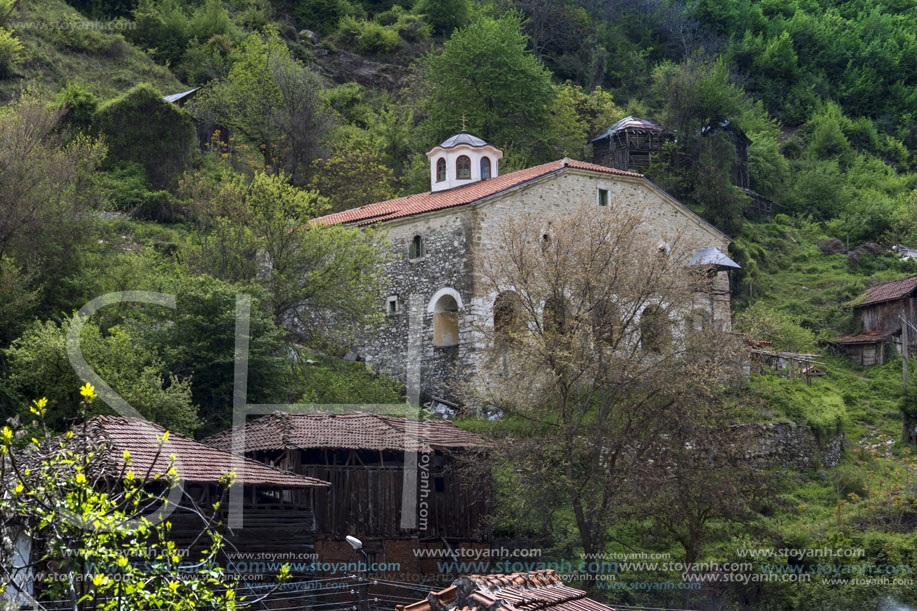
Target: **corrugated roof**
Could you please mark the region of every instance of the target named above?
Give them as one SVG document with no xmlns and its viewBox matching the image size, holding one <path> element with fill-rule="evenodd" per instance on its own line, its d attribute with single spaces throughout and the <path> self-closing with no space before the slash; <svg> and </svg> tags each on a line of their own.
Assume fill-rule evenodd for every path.
<svg viewBox="0 0 917 611">
<path fill-rule="evenodd" d="M 572 168 L 629 177 L 642 178 L 642 174 L 624 171 L 565 158 L 560 160 L 480 181 L 452 189 L 434 192 L 428 192 L 375 203 L 318 218 L 312 223 L 330 225 L 339 223 L 365 225 L 424 213 L 472 203 L 522 185 L 539 178 L 566 168 Z"/>
<path fill-rule="evenodd" d="M 164 101 L 172 103 L 177 102 L 188 96 L 192 95 L 202 88 L 200 87 L 196 87 L 192 89 L 184 92 L 167 95 L 162 98 Z"/>
<path fill-rule="evenodd" d="M 909 296 L 917 287 L 917 276 L 912 276 L 907 278 L 880 283 L 870 288 L 866 291 L 864 300 L 854 305 L 855 308 L 903 298 Z"/>
<path fill-rule="evenodd" d="M 894 329 L 879 331 L 866 331 L 854 336 L 845 336 L 834 339 L 834 342 L 838 344 L 878 343 L 899 332 L 900 332 L 900 326 Z"/>
<path fill-rule="evenodd" d="M 732 260 L 719 249 L 711 247 L 699 250 L 690 260 L 689 265 L 713 265 L 721 267 L 740 269 L 742 267 Z"/>
<path fill-rule="evenodd" d="M 451 587 L 439 592 L 430 593 L 427 599 L 404 607 L 398 606 L 399 611 L 431 611 L 435 608 L 450 611 L 531 611 L 547 609 L 554 611 L 615 611 L 611 607 L 586 597 L 586 592 L 564 585 L 554 571 L 550 569 L 523 573 L 466 576 L 458 578 Z M 501 605 L 494 607 L 498 601 L 502 601 Z"/>
<path fill-rule="evenodd" d="M 632 116 L 628 116 L 620 120 L 601 133 L 590 140 L 592 142 L 609 137 L 619 130 L 631 128 L 655 131 L 666 131 L 662 126 L 654 122 Z"/>
<path fill-rule="evenodd" d="M 92 439 L 104 443 L 106 468 L 113 473 L 120 473 L 125 466 L 124 450 L 130 453 L 131 469 L 135 475 L 142 476 L 147 473 L 162 474 L 169 468 L 170 454 L 176 455 L 174 466 L 180 481 L 204 483 L 218 483 L 225 472 L 233 471 L 233 455 L 228 452 L 172 432 L 159 452 L 158 439 L 166 431 L 163 427 L 142 419 L 106 416 L 98 416 L 89 421 L 87 428 Z M 289 488 L 317 487 L 331 486 L 328 482 L 274 468 L 250 459 L 243 459 L 243 467 L 236 472 L 236 482 L 248 485 L 275 486 Z M 74 433 L 79 435 L 82 430 L 80 426 Z"/>
<path fill-rule="evenodd" d="M 462 430 L 449 421 L 433 420 L 418 422 L 404 418 L 379 414 L 355 413 L 345 414 L 276 412 L 246 424 L 245 435 L 246 452 L 296 448 L 301 449 L 314 449 L 318 448 L 339 449 L 410 451 L 425 452 L 438 449 L 491 446 L 490 442 L 479 435 Z M 231 449 L 232 431 L 225 431 L 204 440 L 207 444 L 226 450 Z"/>
</svg>

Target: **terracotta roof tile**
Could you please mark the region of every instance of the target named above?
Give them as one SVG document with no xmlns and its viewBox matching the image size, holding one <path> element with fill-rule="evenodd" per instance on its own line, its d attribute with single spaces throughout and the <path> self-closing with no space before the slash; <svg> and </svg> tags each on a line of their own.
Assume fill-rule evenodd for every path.
<svg viewBox="0 0 917 611">
<path fill-rule="evenodd" d="M 881 283 L 867 289 L 864 300 L 853 305 L 856 308 L 877 303 L 899 299 L 910 295 L 917 287 L 917 276 L 912 276 L 907 278 Z"/>
<path fill-rule="evenodd" d="M 318 218 L 313 223 L 330 225 L 339 223 L 365 225 L 452 207 L 471 203 L 521 185 L 530 181 L 566 168 L 572 168 L 630 177 L 643 178 L 642 174 L 628 172 L 590 163 L 566 159 L 560 160 L 484 180 L 474 182 L 468 185 L 447 190 L 423 193 L 375 203 Z"/>
<path fill-rule="evenodd" d="M 543 570 L 524 573 L 483 575 L 472 575 L 459 578 L 452 587 L 458 586 L 459 596 L 451 607 L 447 606 L 448 611 L 487 611 L 497 602 L 502 601 L 499 611 L 614 611 L 611 607 L 588 598 L 584 591 L 564 585 L 553 570 Z M 463 597 L 460 593 L 468 590 L 459 584 L 469 582 L 478 589 Z M 404 611 L 429 611 L 424 606 L 414 609 L 407 607 Z"/>
<path fill-rule="evenodd" d="M 142 419 L 106 416 L 98 416 L 89 421 L 87 427 L 88 433 L 94 440 L 104 443 L 106 455 L 106 468 L 113 473 L 120 473 L 125 466 L 124 451 L 129 451 L 132 472 L 139 476 L 146 474 L 163 474 L 169 467 L 170 453 L 175 455 L 174 466 L 180 481 L 215 483 L 220 481 L 223 474 L 233 469 L 233 457 L 230 453 L 171 432 L 160 453 L 158 447 L 158 438 L 166 431 L 163 427 Z M 330 486 L 328 482 L 280 470 L 249 459 L 243 459 L 242 468 L 236 472 L 236 481 L 243 484 L 294 488 Z M 73 430 L 76 435 L 81 434 L 81 428 Z"/>
<path fill-rule="evenodd" d="M 418 422 L 399 417 L 378 414 L 356 413 L 345 414 L 277 412 L 248 423 L 245 430 L 245 443 L 247 452 L 293 448 L 306 449 L 323 448 L 406 451 L 404 450 L 425 451 L 436 449 L 478 447 L 489 447 L 492 443 L 479 435 L 464 431 L 448 421 L 432 420 Z M 226 450 L 231 449 L 232 431 L 225 431 L 203 441 L 208 444 Z"/>
</svg>

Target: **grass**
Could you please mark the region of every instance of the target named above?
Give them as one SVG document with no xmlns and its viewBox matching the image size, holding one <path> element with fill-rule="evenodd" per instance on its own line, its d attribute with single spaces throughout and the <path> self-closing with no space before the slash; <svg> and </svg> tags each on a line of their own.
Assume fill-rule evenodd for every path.
<svg viewBox="0 0 917 611">
<path fill-rule="evenodd" d="M 61 89 L 67 82 L 77 79 L 89 90 L 102 99 L 113 98 L 141 82 L 149 82 L 164 94 L 178 92 L 187 89 L 167 68 L 156 64 L 142 51 L 127 43 L 117 30 L 108 31 L 92 29 L 85 25 L 97 23 L 85 18 L 62 0 L 32 0 L 20 3 L 20 9 L 11 19 L 15 34 L 23 42 L 25 61 L 17 67 L 15 77 L 0 80 L 0 102 L 9 101 L 21 88 L 38 86 L 45 91 L 53 93 Z"/>
</svg>

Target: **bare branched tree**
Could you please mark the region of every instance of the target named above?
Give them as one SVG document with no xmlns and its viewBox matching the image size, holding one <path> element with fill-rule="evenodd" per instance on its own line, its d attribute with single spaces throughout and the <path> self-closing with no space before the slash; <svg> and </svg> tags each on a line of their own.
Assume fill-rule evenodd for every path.
<svg viewBox="0 0 917 611">
<path fill-rule="evenodd" d="M 476 404 L 521 417 L 532 424 L 534 443 L 514 442 L 509 449 L 530 495 L 560 495 L 571 504 L 584 551 L 588 554 L 603 551 L 625 490 L 662 449 L 676 422 L 693 420 L 693 411 L 722 409 L 721 387 L 738 375 L 735 342 L 717 326 L 708 296 L 697 290 L 704 284 L 704 271 L 686 265 L 699 246 L 677 235 L 661 236 L 646 225 L 639 213 L 622 205 L 612 205 L 598 213 L 594 207 L 580 209 L 545 229 L 541 220 L 522 217 L 507 223 L 502 230 L 502 246 L 489 253 L 481 276 L 485 291 L 496 296 L 493 315 L 480 323 L 481 375 L 468 390 Z"/>
</svg>

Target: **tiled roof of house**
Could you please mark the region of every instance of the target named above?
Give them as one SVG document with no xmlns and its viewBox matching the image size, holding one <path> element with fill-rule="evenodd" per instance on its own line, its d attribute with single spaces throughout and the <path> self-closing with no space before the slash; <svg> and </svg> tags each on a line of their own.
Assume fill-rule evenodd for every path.
<svg viewBox="0 0 917 611">
<path fill-rule="evenodd" d="M 643 178 L 642 174 L 623 171 L 594 164 L 566 159 L 560 160 L 484 180 L 477 181 L 461 187 L 435 192 L 428 192 L 375 203 L 321 217 L 312 221 L 317 224 L 331 225 L 339 223 L 365 225 L 472 203 L 566 168 L 571 168 L 630 177 Z"/>
<path fill-rule="evenodd" d="M 491 443 L 479 435 L 462 430 L 449 421 L 433 420 L 418 422 L 404 418 L 379 414 L 357 413 L 344 414 L 277 412 L 248 423 L 245 429 L 245 445 L 248 452 L 295 448 L 304 449 L 326 448 L 342 449 L 412 451 L 425 452 L 435 449 L 478 447 L 488 447 Z M 205 440 L 209 445 L 227 450 L 232 446 L 232 431 L 224 431 Z"/>
<path fill-rule="evenodd" d="M 907 278 L 885 282 L 876 285 L 867 289 L 864 300 L 858 303 L 854 304 L 854 307 L 861 307 L 877 303 L 899 299 L 910 295 L 917 287 L 917 276 L 912 276 Z"/>
<path fill-rule="evenodd" d="M 139 477 L 147 473 L 161 475 L 169 468 L 170 454 L 175 456 L 174 466 L 180 481 L 204 483 L 218 483 L 223 474 L 233 470 L 233 456 L 228 452 L 171 432 L 160 452 L 157 439 L 166 431 L 163 427 L 142 419 L 121 417 L 98 416 L 88 422 L 87 431 L 92 440 L 103 443 L 105 450 L 105 468 L 112 473 L 121 473 L 125 468 L 124 450 L 129 452 L 131 463 L 130 469 Z M 288 488 L 321 487 L 331 485 L 321 480 L 280 470 L 250 459 L 243 459 L 242 467 L 236 470 L 235 482 L 250 485 L 273 486 Z M 79 436 L 83 427 L 79 427 L 73 432 Z"/>
<path fill-rule="evenodd" d="M 448 611 L 535 611 L 546 609 L 553 611 L 615 611 L 610 607 L 587 597 L 584 591 L 564 585 L 552 569 L 522 573 L 486 575 L 472 575 L 458 578 L 449 588 L 429 594 L 427 599 L 407 606 L 396 606 L 397 611 L 431 611 L 442 608 Z"/>
</svg>

